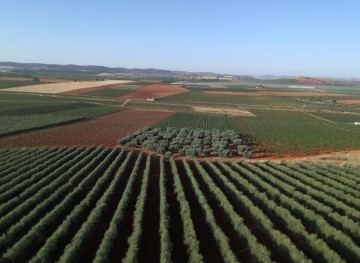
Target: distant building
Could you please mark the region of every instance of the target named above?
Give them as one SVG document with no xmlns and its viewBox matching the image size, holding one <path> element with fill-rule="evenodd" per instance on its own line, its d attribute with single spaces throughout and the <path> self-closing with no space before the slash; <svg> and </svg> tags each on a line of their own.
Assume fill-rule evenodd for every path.
<svg viewBox="0 0 360 263">
<path fill-rule="evenodd" d="M 357 125 L 360 125 L 360 122 L 356 122 L 353 124 Z"/>
<path fill-rule="evenodd" d="M 147 98 L 147 101 L 155 101 L 155 98 Z"/>
</svg>

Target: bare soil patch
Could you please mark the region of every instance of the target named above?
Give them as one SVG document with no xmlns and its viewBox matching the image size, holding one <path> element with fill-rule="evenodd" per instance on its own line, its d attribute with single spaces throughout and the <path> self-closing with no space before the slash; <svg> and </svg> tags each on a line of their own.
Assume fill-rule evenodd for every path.
<svg viewBox="0 0 360 263">
<path fill-rule="evenodd" d="M 3 89 L 1 90 L 4 91 L 21 92 L 44 93 L 51 93 L 49 94 L 58 93 L 62 93 L 74 90 L 76 90 L 88 88 L 106 86 L 116 84 L 122 84 L 131 82 L 132 81 L 118 80 L 107 80 L 105 81 L 91 81 L 77 82 L 59 83 L 55 83 L 35 85 L 18 87 Z"/>
<path fill-rule="evenodd" d="M 165 119 L 174 113 L 163 111 L 139 110 L 125 110 L 86 121 L 32 132 L 4 138 L 0 140 L 0 148 L 42 147 L 51 146 L 95 146 L 116 147 L 117 145 L 117 140 L 144 127 L 151 126 Z"/>
<path fill-rule="evenodd" d="M 192 109 L 196 112 L 213 113 L 224 114 L 232 116 L 253 116 L 255 115 L 246 110 L 239 109 L 233 108 L 227 108 L 203 107 L 193 106 Z"/>
<path fill-rule="evenodd" d="M 169 85 L 156 84 L 152 85 L 146 86 L 126 95 L 125 95 L 120 98 L 127 99 L 141 100 L 145 100 L 148 98 L 155 98 L 164 97 L 180 93 L 188 92 L 189 90 L 186 89 L 182 87 L 174 85 Z"/>
<path fill-rule="evenodd" d="M 352 105 L 360 104 L 360 99 L 356 99 L 352 100 L 337 100 L 336 102 L 341 104 L 345 104 Z"/>
<path fill-rule="evenodd" d="M 345 96 L 342 94 L 338 94 L 322 92 L 307 92 L 309 91 L 303 92 L 294 92 L 288 91 L 290 92 L 284 91 L 285 92 L 279 91 L 266 91 L 246 92 L 241 92 L 221 91 L 205 91 L 205 93 L 213 94 L 226 95 L 247 96 L 296 96 L 300 97 L 302 96 L 306 97 L 307 96 Z"/>
</svg>

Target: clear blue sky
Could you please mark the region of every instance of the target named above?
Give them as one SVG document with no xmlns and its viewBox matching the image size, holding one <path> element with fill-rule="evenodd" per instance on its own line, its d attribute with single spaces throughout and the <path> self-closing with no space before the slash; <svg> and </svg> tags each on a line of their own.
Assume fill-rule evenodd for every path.
<svg viewBox="0 0 360 263">
<path fill-rule="evenodd" d="M 360 77 L 360 0 L 247 0 L 230 1 L 196 0 L 158 0 L 154 1 L 138 0 L 86 0 L 12 0 L 2 2 L 0 6 L 0 61 L 35 62 L 48 63 L 117 66 L 131 68 L 156 68 L 193 71 L 207 71 L 236 74 L 274 74 L 345 77 Z"/>
</svg>

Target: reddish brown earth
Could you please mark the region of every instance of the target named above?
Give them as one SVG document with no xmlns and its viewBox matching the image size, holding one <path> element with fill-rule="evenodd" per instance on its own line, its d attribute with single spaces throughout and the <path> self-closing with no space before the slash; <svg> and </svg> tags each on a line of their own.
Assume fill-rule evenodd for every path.
<svg viewBox="0 0 360 263">
<path fill-rule="evenodd" d="M 213 94 L 226 95 L 248 96 L 305 96 L 303 97 L 310 96 L 345 96 L 342 94 L 337 94 L 321 92 L 294 92 L 288 91 L 290 92 L 284 91 L 286 92 L 276 91 L 266 91 L 246 92 L 242 92 L 222 91 L 205 91 L 205 93 Z"/>
<path fill-rule="evenodd" d="M 189 90 L 186 89 L 179 86 L 174 85 L 170 85 L 154 84 L 155 85 L 151 85 L 138 89 L 131 93 L 125 95 L 120 98 L 127 99 L 141 100 L 145 100 L 148 98 L 152 98 L 163 97 L 172 95 L 180 93 L 188 92 Z"/>
<path fill-rule="evenodd" d="M 354 105 L 355 104 L 360 104 L 360 99 L 356 99 L 352 100 L 338 100 L 335 102 L 342 104 Z"/>
<path fill-rule="evenodd" d="M 0 148 L 11 148 L 57 146 L 98 146 L 113 147 L 117 146 L 117 140 L 144 127 L 153 125 L 171 116 L 173 113 L 164 111 L 134 110 L 127 110 L 103 116 L 90 120 L 77 123 L 27 133 L 0 139 Z"/>
</svg>

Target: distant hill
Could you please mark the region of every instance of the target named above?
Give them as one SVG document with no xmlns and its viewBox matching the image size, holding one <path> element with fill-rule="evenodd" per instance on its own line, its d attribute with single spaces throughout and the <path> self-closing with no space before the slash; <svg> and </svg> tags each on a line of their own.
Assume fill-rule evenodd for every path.
<svg viewBox="0 0 360 263">
<path fill-rule="evenodd" d="M 293 79 L 296 81 L 300 84 L 315 85 L 328 85 L 337 86 L 344 85 L 344 83 L 340 81 L 332 79 L 318 78 L 313 78 L 301 76 Z"/>
<path fill-rule="evenodd" d="M 67 65 L 52 64 L 30 63 L 4 62 L 0 62 L 0 69 L 4 72 L 29 71 L 53 72 L 70 73 L 96 74 L 109 75 L 122 75 L 145 76 L 159 76 L 174 77 L 183 75 L 194 74 L 204 74 L 202 73 L 193 73 L 182 71 L 177 71 L 157 69 L 152 68 L 144 69 L 132 68 L 134 69 L 129 69 L 121 67 L 111 68 L 111 67 L 91 65 L 75 65 L 71 64 Z M 209 73 L 209 74 L 217 75 L 213 73 Z"/>
<path fill-rule="evenodd" d="M 33 72 L 80 74 L 87 74 L 105 76 L 117 76 L 140 77 L 166 77 L 191 80 L 218 80 L 220 81 L 227 78 L 231 81 L 249 81 L 260 84 L 270 82 L 275 83 L 295 85 L 343 85 L 347 82 L 352 81 L 356 81 L 359 79 L 346 79 L 324 78 L 313 78 L 302 76 L 298 77 L 290 76 L 262 75 L 261 76 L 239 75 L 227 75 L 208 72 L 194 72 L 178 71 L 158 69 L 151 68 L 143 69 L 136 68 L 130 69 L 122 67 L 111 67 L 91 65 L 76 65 L 70 64 L 66 65 L 52 64 L 32 63 L 0 62 L 0 72 L 15 73 L 25 73 L 25 74 Z"/>
</svg>

